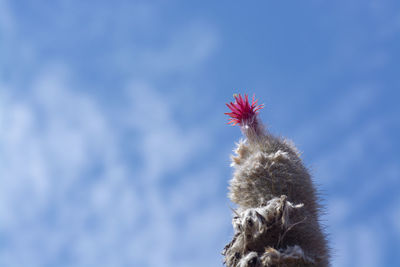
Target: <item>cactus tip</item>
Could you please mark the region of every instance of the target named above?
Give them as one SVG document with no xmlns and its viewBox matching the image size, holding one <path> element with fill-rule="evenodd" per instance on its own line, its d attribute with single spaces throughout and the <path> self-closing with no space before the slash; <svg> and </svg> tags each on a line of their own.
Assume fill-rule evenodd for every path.
<svg viewBox="0 0 400 267">
<path fill-rule="evenodd" d="M 253 121 L 254 117 L 258 114 L 258 110 L 262 109 L 265 106 L 262 104 L 258 106 L 254 94 L 250 105 L 247 93 L 246 95 L 245 93 L 243 98 L 240 94 L 234 94 L 235 102 L 233 103 L 231 102 L 226 104 L 228 108 L 232 111 L 228 113 L 223 113 L 231 117 L 230 118 L 228 124 L 237 125 L 237 124 L 242 125 L 248 121 Z"/>
</svg>

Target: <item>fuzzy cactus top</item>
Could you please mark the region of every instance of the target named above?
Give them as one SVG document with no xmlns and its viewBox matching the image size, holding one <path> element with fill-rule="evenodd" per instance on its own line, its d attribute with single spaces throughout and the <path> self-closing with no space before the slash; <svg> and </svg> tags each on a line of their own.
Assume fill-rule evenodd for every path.
<svg viewBox="0 0 400 267">
<path fill-rule="evenodd" d="M 327 243 L 319 222 L 320 205 L 318 203 L 318 198 L 309 173 L 301 161 L 299 152 L 291 142 L 271 135 L 260 122 L 257 113 L 264 105 L 258 105 L 254 97 L 250 103 L 247 95 L 234 95 L 235 101 L 227 104 L 231 112 L 225 113 L 231 117 L 229 123 L 239 125 L 246 138 L 238 143 L 232 158 L 232 165 L 234 169 L 233 177 L 230 182 L 229 193 L 230 199 L 238 205 L 233 222 L 235 233 L 233 240 L 226 246 L 224 252 L 226 265 L 230 267 L 247 266 L 329 266 L 329 256 Z"/>
</svg>

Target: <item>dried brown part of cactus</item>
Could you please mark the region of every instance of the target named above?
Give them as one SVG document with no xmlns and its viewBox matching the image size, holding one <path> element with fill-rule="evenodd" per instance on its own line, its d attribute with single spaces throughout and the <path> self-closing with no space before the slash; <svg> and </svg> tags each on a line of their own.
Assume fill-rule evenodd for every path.
<svg viewBox="0 0 400 267">
<path fill-rule="evenodd" d="M 285 243 L 285 238 L 290 231 L 296 231 L 295 227 L 305 222 L 306 218 L 300 221 L 292 221 L 297 210 L 302 208 L 303 204 L 294 205 L 288 201 L 286 196 L 283 195 L 279 198 L 275 198 L 271 200 L 264 206 L 257 208 L 249 208 L 236 215 L 233 219 L 233 224 L 235 231 L 234 239 L 225 247 L 223 254 L 225 257 L 225 265 L 230 266 L 299 266 L 300 263 L 302 266 L 313 265 L 315 262 L 310 258 L 305 255 L 300 247 L 296 245 L 292 246 L 287 246 L 286 249 L 277 249 Z"/>
</svg>

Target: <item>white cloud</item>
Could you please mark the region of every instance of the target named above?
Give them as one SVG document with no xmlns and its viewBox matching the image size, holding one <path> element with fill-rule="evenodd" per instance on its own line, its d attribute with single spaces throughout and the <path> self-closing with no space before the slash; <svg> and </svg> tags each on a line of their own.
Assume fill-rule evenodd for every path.
<svg viewBox="0 0 400 267">
<path fill-rule="evenodd" d="M 225 196 L 218 196 L 216 189 L 216 166 L 207 166 L 206 178 L 199 176 L 190 179 L 189 183 L 182 177 L 176 177 L 176 188 L 167 192 L 160 184 L 166 174 L 179 171 L 207 149 L 207 129 L 202 127 L 185 129 L 178 124 L 174 116 L 176 100 L 173 95 L 164 96 L 147 81 L 132 81 L 120 97 L 125 99 L 121 107 L 102 107 L 94 96 L 86 93 L 74 77 L 68 65 L 40 63 L 31 81 L 27 78 L 23 92 L 13 81 L 3 85 L 1 93 L 0 122 L 0 218 L 1 222 L 0 235 L 5 238 L 0 250 L 0 266 L 41 266 L 45 265 L 104 266 L 126 265 L 175 266 L 183 263 L 195 266 L 213 265 L 221 260 L 219 238 L 205 238 L 220 233 L 229 225 L 229 217 L 223 219 L 218 215 L 224 212 L 229 216 L 229 209 L 217 203 Z M 207 59 L 215 47 L 216 35 L 206 27 L 197 25 L 187 28 L 168 41 L 165 50 L 144 53 L 151 69 L 158 69 L 160 73 L 182 71 L 188 67 L 195 68 Z M 180 237 L 196 259 L 195 264 L 190 256 L 177 253 L 182 245 Z M 197 212 L 192 213 L 191 206 L 200 206 L 208 196 L 205 206 Z M 123 158 L 128 148 L 138 161 Z M 182 215 L 187 222 L 184 229 L 176 221 Z M 212 257 L 205 257 L 206 252 L 215 252 Z M 128 132 L 136 134 L 134 138 L 126 137 Z M 163 198 L 169 194 L 174 201 Z"/>
<path fill-rule="evenodd" d="M 112 123 L 106 109 L 102 109 L 94 98 L 84 93 L 69 89 L 71 85 L 68 72 L 63 68 L 52 67 L 43 71 L 24 95 L 2 91 L 0 142 L 2 158 L 0 165 L 0 219 L 2 223 L 0 230 L 8 242 L 0 250 L 0 262 L 5 266 L 59 264 L 63 265 L 86 266 L 99 265 L 106 266 L 140 262 L 154 266 L 167 266 L 190 261 L 185 255 L 172 256 L 182 244 L 178 239 L 183 238 L 184 245 L 193 247 L 193 255 L 204 255 L 204 251 L 215 250 L 218 258 L 202 259 L 199 263 L 204 264 L 220 259 L 219 250 L 214 249 L 218 240 L 205 236 L 218 234 L 229 225 L 229 217 L 223 218 L 218 215 L 224 212 L 229 216 L 229 208 L 218 205 L 218 167 L 208 167 L 207 171 L 191 178 L 178 177 L 176 187 L 167 192 L 158 182 L 166 173 L 179 170 L 205 149 L 204 140 L 208 138 L 206 130 L 195 129 L 184 132 L 173 117 L 173 108 L 166 99 L 151 87 L 132 85 L 128 91 L 131 101 L 124 107 L 119 107 L 118 115 L 129 119 Z M 133 153 L 139 153 L 143 166 L 133 165 L 122 157 L 123 152 L 118 143 L 128 130 L 137 132 Z M 184 229 L 175 221 L 180 214 L 187 222 Z M 197 212 L 192 212 L 192 206 L 200 206 L 203 202 L 208 203 Z M 162 198 L 170 193 L 170 199 Z"/>
<path fill-rule="evenodd" d="M 221 239 L 212 238 L 213 233 L 219 233 L 230 224 L 229 211 L 228 207 L 222 207 L 220 201 L 226 196 L 220 196 L 217 190 L 219 181 L 219 167 L 210 165 L 198 173 L 185 173 L 181 176 L 174 177 L 174 185 L 169 188 L 162 188 L 166 174 L 176 172 L 190 162 L 196 161 L 196 157 L 205 152 L 208 148 L 207 142 L 210 137 L 207 128 L 195 128 L 183 129 L 174 117 L 174 113 L 178 107 L 169 106 L 174 95 L 163 95 L 146 82 L 132 82 L 127 90 L 130 100 L 128 114 L 137 114 L 132 118 L 127 118 L 127 124 L 136 129 L 135 148 L 143 156 L 143 162 L 137 175 L 147 192 L 141 200 L 146 209 L 143 215 L 148 225 L 140 230 L 137 237 L 138 241 L 132 247 L 141 262 L 147 262 L 152 266 L 169 266 L 185 262 L 191 265 L 196 264 L 200 265 L 220 259 L 220 251 L 223 245 L 217 242 Z M 218 252 L 213 257 L 206 259 L 199 257 L 204 251 Z M 217 215 L 225 212 L 227 216 L 223 219 Z M 151 246 L 152 250 L 150 257 L 147 252 Z M 194 263 L 193 258 L 199 258 L 199 262 Z M 187 253 L 177 253 L 184 249 Z M 188 247 L 194 248 L 188 251 Z"/>
<path fill-rule="evenodd" d="M 107 124 L 101 110 L 94 101 L 84 94 L 67 89 L 68 83 L 62 71 L 57 70 L 47 71 L 39 75 L 31 88 L 22 95 L 2 91 L 1 120 L 1 144 L 2 159 L 0 165 L 1 180 L 0 195 L 0 217 L 2 222 L 1 231 L 6 236 L 7 244 L 1 251 L 3 262 L 8 262 L 7 266 L 20 265 L 40 266 L 51 260 L 52 255 L 60 254 L 70 242 L 69 238 L 79 233 L 95 209 L 91 206 L 90 199 L 99 196 L 91 192 L 92 185 L 98 186 L 108 179 L 105 190 L 118 191 L 118 188 L 109 187 L 112 180 L 119 181 L 118 175 L 126 176 L 125 167 L 118 166 L 119 160 L 113 141 L 113 134 Z M 108 173 L 113 176 L 101 177 L 96 181 L 89 182 L 86 173 L 100 163 L 104 169 L 103 173 Z M 120 201 L 127 195 L 119 194 L 110 201 L 120 206 Z M 108 212 L 107 207 L 101 211 L 100 217 L 106 217 Z M 113 172 L 114 169 L 121 169 L 121 174 Z M 121 215 L 127 211 L 121 210 Z M 133 204 L 130 208 L 135 209 Z"/>
<path fill-rule="evenodd" d="M 141 136 L 136 140 L 137 148 L 141 150 L 144 161 L 144 172 L 146 176 L 145 181 L 159 179 L 161 174 L 178 168 L 193 155 L 200 152 L 205 146 L 204 141 L 205 130 L 191 129 L 184 131 L 177 123 L 173 116 L 173 111 L 169 105 L 171 96 L 164 96 L 147 84 L 139 83 L 133 83 L 128 90 L 129 96 L 131 100 L 129 113 L 137 115 L 134 118 L 128 117 L 126 122 L 137 129 Z"/>
</svg>

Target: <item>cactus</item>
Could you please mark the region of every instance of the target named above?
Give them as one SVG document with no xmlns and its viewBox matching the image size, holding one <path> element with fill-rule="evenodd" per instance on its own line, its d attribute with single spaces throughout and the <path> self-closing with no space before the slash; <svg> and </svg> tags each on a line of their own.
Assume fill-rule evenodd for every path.
<svg viewBox="0 0 400 267">
<path fill-rule="evenodd" d="M 321 208 L 317 194 L 309 173 L 302 163 L 299 153 L 292 142 L 274 136 L 267 131 L 258 118 L 258 111 L 264 107 L 258 104 L 254 97 L 250 103 L 247 95 L 234 95 L 235 102 L 227 104 L 231 112 L 226 114 L 231 117 L 229 123 L 235 125 L 239 125 L 246 138 L 237 144 L 231 165 L 235 170 L 229 186 L 229 198 L 238 205 L 233 218 L 234 236 L 231 242 L 226 245 L 223 254 L 225 258 L 224 263 L 229 267 L 262 266 L 329 266 L 329 251 L 326 239 L 319 222 L 319 216 Z"/>
</svg>

